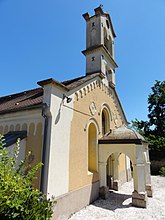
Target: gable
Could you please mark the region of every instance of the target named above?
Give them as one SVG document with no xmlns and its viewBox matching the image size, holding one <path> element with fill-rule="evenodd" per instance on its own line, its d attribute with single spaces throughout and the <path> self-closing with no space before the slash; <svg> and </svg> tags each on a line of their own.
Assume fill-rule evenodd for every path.
<svg viewBox="0 0 165 220">
<path fill-rule="evenodd" d="M 75 101 L 80 101 L 81 99 L 83 103 L 85 101 L 82 99 L 89 96 L 90 101 L 88 102 L 92 102 L 92 99 L 94 99 L 94 97 L 99 97 L 99 100 L 102 100 L 102 103 L 105 103 L 105 98 L 111 107 L 110 107 L 111 109 L 113 105 L 116 111 L 117 111 L 117 115 L 120 117 L 123 124 L 128 124 L 127 120 L 125 115 L 121 104 L 116 91 L 115 88 L 109 87 L 104 84 L 99 76 L 94 77 L 94 78 L 78 87 L 75 88 L 71 93 L 75 92 Z M 95 96 L 91 97 L 91 95 L 92 94 Z M 97 103 L 97 98 L 95 100 Z M 89 110 L 88 113 L 90 114 Z"/>
</svg>

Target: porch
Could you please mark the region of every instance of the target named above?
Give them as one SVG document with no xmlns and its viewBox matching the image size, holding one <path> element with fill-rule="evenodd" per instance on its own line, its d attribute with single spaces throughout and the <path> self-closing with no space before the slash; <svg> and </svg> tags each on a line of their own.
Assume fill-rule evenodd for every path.
<svg viewBox="0 0 165 220">
<path fill-rule="evenodd" d="M 125 154 L 130 160 L 132 164 L 133 170 L 133 176 L 134 190 L 132 193 L 132 205 L 139 207 L 146 208 L 147 204 L 147 197 L 152 197 L 151 177 L 150 172 L 150 165 L 148 149 L 148 144 L 145 140 L 140 134 L 133 130 L 128 128 L 125 124 L 120 127 L 112 130 L 103 137 L 98 141 L 99 145 L 99 165 L 100 187 L 100 193 L 105 199 L 109 188 L 107 185 L 107 171 L 108 159 L 110 155 L 114 155 L 113 166 L 113 178 L 112 189 L 118 190 L 120 185 L 118 160 L 121 153 Z"/>
</svg>

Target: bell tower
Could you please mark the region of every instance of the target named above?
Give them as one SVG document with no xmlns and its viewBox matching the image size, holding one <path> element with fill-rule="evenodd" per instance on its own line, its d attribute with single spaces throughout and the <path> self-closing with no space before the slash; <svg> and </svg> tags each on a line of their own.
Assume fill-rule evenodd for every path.
<svg viewBox="0 0 165 220">
<path fill-rule="evenodd" d="M 86 75 L 87 75 L 99 72 L 103 74 L 105 78 L 104 81 L 105 84 L 115 87 L 115 68 L 117 68 L 118 67 L 115 61 L 114 54 L 114 40 L 116 36 L 113 27 L 110 16 L 108 13 L 104 12 L 101 6 L 95 9 L 94 8 L 95 14 L 91 16 L 87 13 L 83 14 L 83 16 L 86 21 L 86 50 L 82 51 L 82 52 L 86 57 Z"/>
</svg>

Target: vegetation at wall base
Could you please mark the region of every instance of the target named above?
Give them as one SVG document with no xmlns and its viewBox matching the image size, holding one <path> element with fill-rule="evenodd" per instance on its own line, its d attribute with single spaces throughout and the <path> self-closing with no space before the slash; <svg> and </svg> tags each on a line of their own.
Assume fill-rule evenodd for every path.
<svg viewBox="0 0 165 220">
<path fill-rule="evenodd" d="M 154 85 L 151 89 L 153 93 L 149 94 L 148 101 L 148 110 L 149 112 L 148 117 L 148 121 L 146 121 L 135 119 L 132 123 L 132 127 L 145 137 L 145 138 L 149 143 L 151 166 L 151 173 L 154 174 L 159 174 L 159 171 L 162 166 L 165 166 L 165 81 L 156 81 Z"/>
<path fill-rule="evenodd" d="M 160 175 L 165 177 L 165 167 L 162 167 L 160 170 Z"/>
<path fill-rule="evenodd" d="M 33 181 L 35 178 L 36 171 L 42 166 L 42 162 L 38 164 L 32 168 L 29 167 L 26 162 L 27 156 L 24 161 L 21 161 L 17 167 L 17 159 L 19 152 L 19 139 L 17 145 L 11 152 L 7 151 L 4 140 L 2 135 L 0 135 L 0 195 L 0 219 L 8 220 L 12 219 L 19 220 L 50 220 L 52 216 L 53 212 L 53 207 L 55 203 L 54 199 L 46 199 L 46 196 L 42 194 L 39 190 L 33 187 Z"/>
</svg>

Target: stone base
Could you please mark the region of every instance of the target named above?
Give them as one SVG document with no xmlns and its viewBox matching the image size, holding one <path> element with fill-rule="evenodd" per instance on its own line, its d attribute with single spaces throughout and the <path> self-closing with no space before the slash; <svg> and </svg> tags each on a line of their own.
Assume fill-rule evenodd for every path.
<svg viewBox="0 0 165 220">
<path fill-rule="evenodd" d="M 100 187 L 99 192 L 99 194 L 100 198 L 105 199 L 107 199 L 109 194 L 109 187 L 104 186 Z"/>
<path fill-rule="evenodd" d="M 147 207 L 147 193 L 146 192 L 144 193 L 139 193 L 136 191 L 135 190 L 132 194 L 132 205 L 136 207 L 145 208 Z"/>
<path fill-rule="evenodd" d="M 149 183 L 148 185 L 146 185 L 147 196 L 150 197 L 152 197 L 153 196 L 153 192 L 152 187 Z"/>
<path fill-rule="evenodd" d="M 119 190 L 119 181 L 117 180 L 113 182 L 113 189 L 117 191 Z"/>
<path fill-rule="evenodd" d="M 100 185 L 99 181 L 92 184 L 93 185 L 88 185 L 79 189 L 70 192 L 57 198 L 56 199 L 57 203 L 55 204 L 53 218 L 52 216 L 52 220 L 68 219 L 71 215 L 72 214 L 80 210 L 94 201 L 99 197 L 99 185 Z"/>
</svg>

